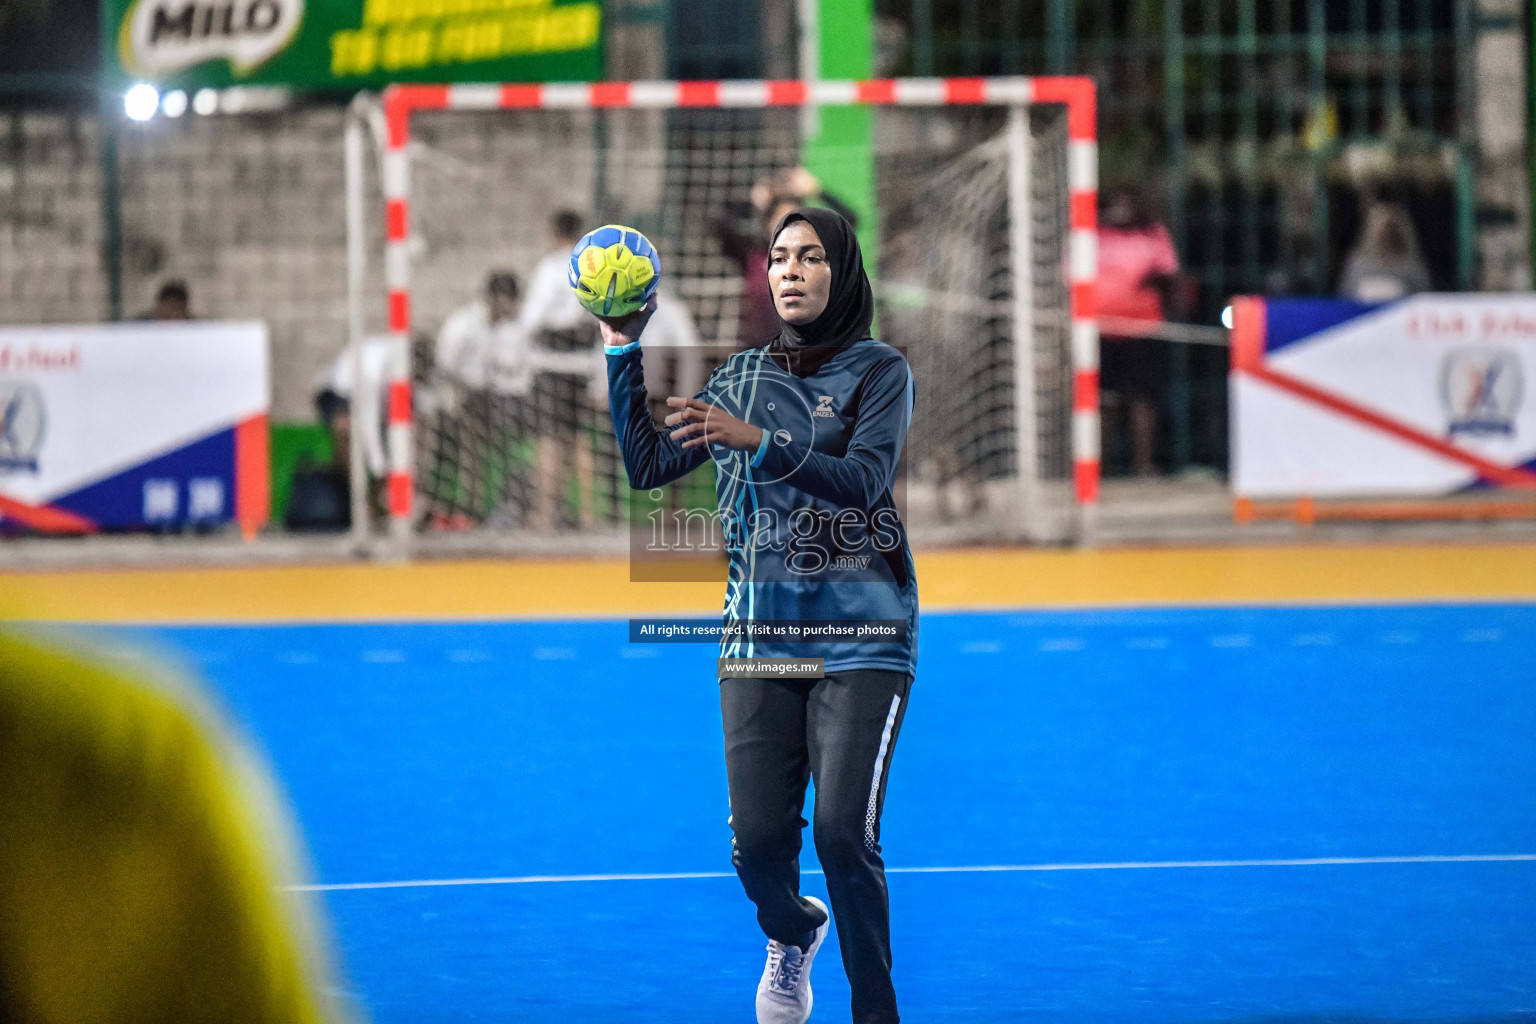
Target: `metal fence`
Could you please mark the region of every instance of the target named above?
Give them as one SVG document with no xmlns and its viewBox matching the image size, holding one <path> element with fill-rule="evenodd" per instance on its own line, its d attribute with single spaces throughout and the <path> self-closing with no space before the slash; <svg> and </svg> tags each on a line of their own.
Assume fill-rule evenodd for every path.
<svg viewBox="0 0 1536 1024">
<path fill-rule="evenodd" d="M 1213 324 L 1230 295 L 1243 292 L 1330 293 L 1356 231 L 1363 198 L 1384 193 L 1403 203 L 1415 223 L 1436 289 L 1472 288 L 1475 274 L 1470 0 L 980 0 L 876 0 L 888 74 L 1088 73 L 1099 82 L 1102 183 L 1138 182 L 1158 200 L 1187 271 L 1199 286 L 1192 317 Z M 1225 465 L 1225 358 L 1222 352 L 1174 346 L 1167 404 L 1172 464 Z"/>
</svg>

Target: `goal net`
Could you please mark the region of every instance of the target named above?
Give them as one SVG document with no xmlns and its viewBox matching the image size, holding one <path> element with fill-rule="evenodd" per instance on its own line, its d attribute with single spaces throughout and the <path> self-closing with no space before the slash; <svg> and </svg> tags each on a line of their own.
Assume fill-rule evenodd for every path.
<svg viewBox="0 0 1536 1024">
<path fill-rule="evenodd" d="M 661 309 L 642 342 L 647 379 L 658 422 L 666 395 L 693 392 L 731 352 L 767 341 L 776 327 L 765 282 L 766 234 L 777 208 L 798 196 L 854 214 L 876 296 L 875 336 L 905 352 L 917 383 L 916 408 L 902 465 L 906 521 L 916 541 L 1061 540 L 1073 536 L 1096 479 L 1096 425 L 1082 416 L 1096 361 L 1091 343 L 1092 209 L 1091 85 L 1079 79 L 816 83 L 812 101 L 869 104 L 868 132 L 854 140 L 804 142 L 808 119 L 802 83 L 610 83 L 599 85 L 401 87 L 386 96 L 388 130 L 382 166 L 391 329 L 411 339 L 410 401 L 394 388 L 390 496 L 397 527 L 428 544 L 523 548 L 543 536 L 594 549 L 655 509 L 708 510 L 715 500 L 710 464 L 661 493 L 630 491 L 606 411 L 606 381 L 596 324 L 549 299 L 550 264 L 571 246 L 556 221 L 569 210 L 583 232 L 606 222 L 634 226 L 656 243 L 662 262 Z"/>
</svg>

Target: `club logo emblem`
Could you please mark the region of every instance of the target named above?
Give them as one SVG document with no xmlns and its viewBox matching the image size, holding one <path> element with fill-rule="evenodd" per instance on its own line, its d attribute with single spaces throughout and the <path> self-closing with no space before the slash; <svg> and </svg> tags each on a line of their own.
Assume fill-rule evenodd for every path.
<svg viewBox="0 0 1536 1024">
<path fill-rule="evenodd" d="M 1440 397 L 1449 419 L 1448 431 L 1451 436 L 1512 436 L 1515 432 L 1515 421 L 1523 396 L 1524 383 L 1521 364 L 1517 354 L 1507 349 L 1485 348 L 1464 348 L 1450 351 L 1442 362 L 1440 376 Z"/>
<path fill-rule="evenodd" d="M 0 474 L 22 471 L 36 473 L 38 469 L 38 456 L 43 442 L 46 425 L 46 413 L 41 391 L 34 385 L 28 383 L 0 381 Z"/>
</svg>

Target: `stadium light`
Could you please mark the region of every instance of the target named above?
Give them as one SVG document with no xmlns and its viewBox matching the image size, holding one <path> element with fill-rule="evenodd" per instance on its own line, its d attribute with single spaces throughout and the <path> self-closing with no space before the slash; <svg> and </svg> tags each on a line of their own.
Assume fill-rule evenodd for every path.
<svg viewBox="0 0 1536 1024">
<path fill-rule="evenodd" d="M 1220 320 L 1223 327 L 1229 330 L 1233 329 L 1233 307 L 1229 305 L 1222 309 Z"/>
<path fill-rule="evenodd" d="M 216 91 L 208 88 L 197 90 L 192 99 L 192 108 L 198 115 L 210 115 L 216 112 L 218 108 L 218 95 Z"/>
<path fill-rule="evenodd" d="M 188 105 L 188 96 L 183 90 L 173 90 L 164 94 L 161 100 L 160 107 L 165 116 L 172 118 L 178 118 L 186 112 Z"/>
<path fill-rule="evenodd" d="M 124 97 L 124 110 L 127 117 L 136 121 L 146 121 L 153 117 L 160 104 L 160 95 L 153 85 L 145 83 L 137 83 L 127 90 Z"/>
</svg>

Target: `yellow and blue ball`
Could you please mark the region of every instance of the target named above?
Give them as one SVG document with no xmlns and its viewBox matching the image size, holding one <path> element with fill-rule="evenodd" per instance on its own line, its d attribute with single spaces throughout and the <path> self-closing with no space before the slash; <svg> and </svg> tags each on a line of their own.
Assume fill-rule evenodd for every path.
<svg viewBox="0 0 1536 1024">
<path fill-rule="evenodd" d="M 655 247 L 638 230 L 620 225 L 604 225 L 584 236 L 575 246 L 569 261 L 568 280 L 582 305 L 592 313 L 605 317 L 621 317 L 640 309 L 655 293 L 660 277 L 660 263 Z"/>
</svg>

